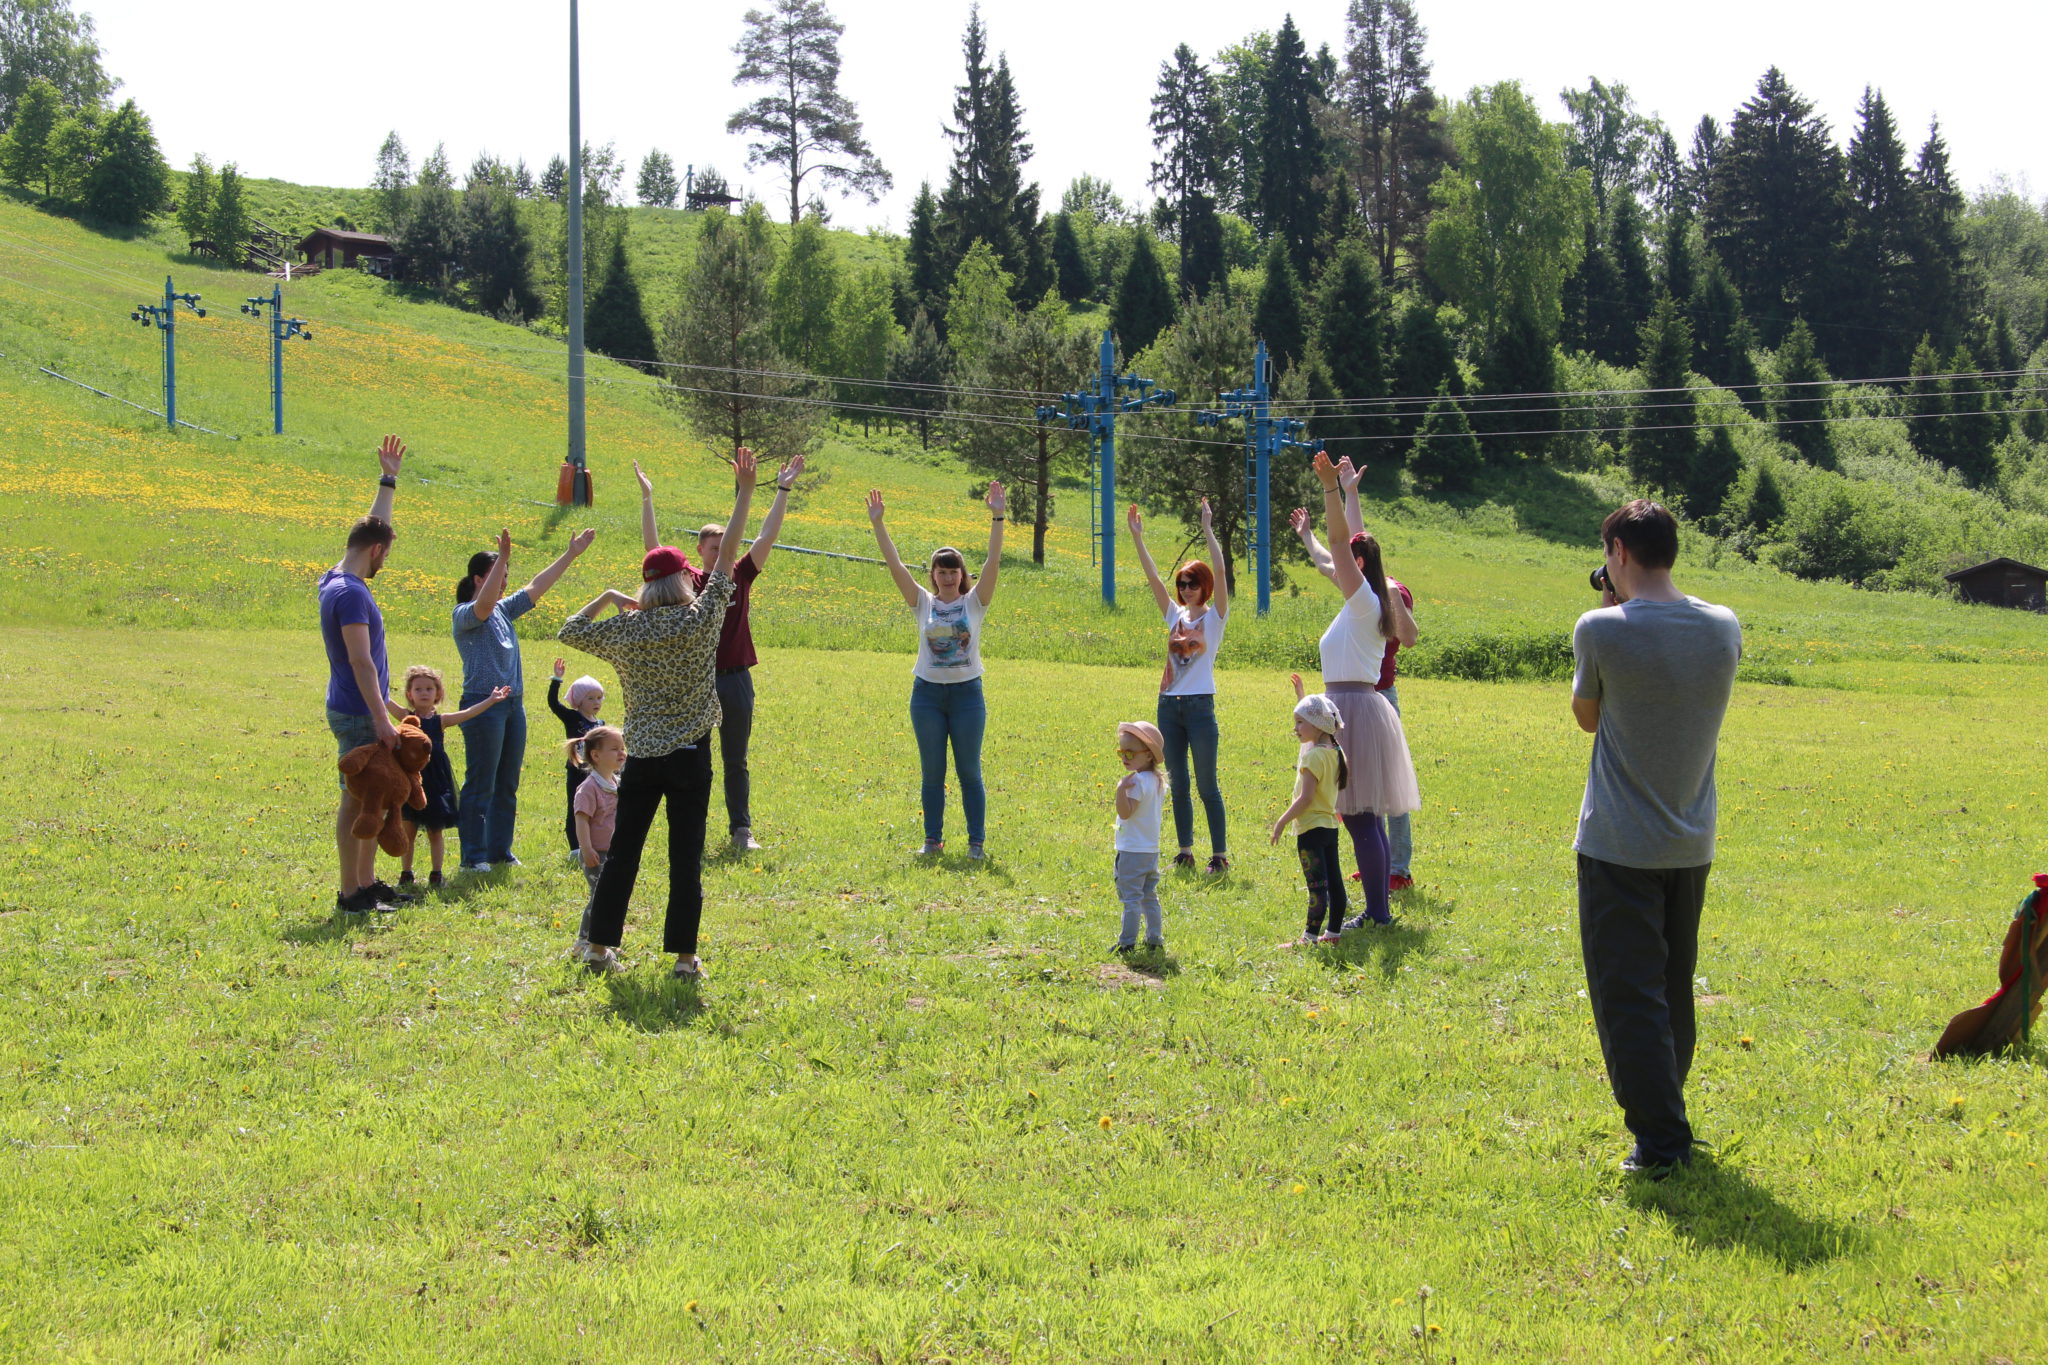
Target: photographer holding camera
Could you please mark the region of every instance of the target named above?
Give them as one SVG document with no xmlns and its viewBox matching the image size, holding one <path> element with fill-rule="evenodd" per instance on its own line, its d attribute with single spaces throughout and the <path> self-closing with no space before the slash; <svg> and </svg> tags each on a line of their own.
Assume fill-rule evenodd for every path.
<svg viewBox="0 0 2048 1365">
<path fill-rule="evenodd" d="M 1701 911 L 1714 850 L 1716 809 L 1715 756 L 1741 650 L 1740 625 L 1731 610 L 1679 593 L 1670 576 L 1678 547 L 1677 524 L 1665 507 L 1640 498 L 1610 514 L 1600 528 L 1607 559 L 1592 577 L 1603 606 L 1581 616 L 1574 633 L 1573 713 L 1581 728 L 1595 736 L 1576 840 L 1580 928 L 1589 998 L 1611 1087 L 1636 1144 L 1621 1168 L 1659 1178 L 1690 1161 L 1693 1138 L 1682 1094 L 1695 1043 L 1693 982 Z"/>
</svg>

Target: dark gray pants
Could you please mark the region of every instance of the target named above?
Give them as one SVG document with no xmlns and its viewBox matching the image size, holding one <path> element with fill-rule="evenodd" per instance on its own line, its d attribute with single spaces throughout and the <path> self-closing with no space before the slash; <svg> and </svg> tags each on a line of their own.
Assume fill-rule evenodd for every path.
<svg viewBox="0 0 2048 1365">
<path fill-rule="evenodd" d="M 1698 928 L 1711 864 L 1675 869 L 1636 869 L 1580 855 L 1577 859 L 1581 940 L 1590 1001 L 1609 1082 L 1627 1126 L 1645 1157 L 1659 1162 L 1689 1159 L 1692 1137 L 1683 1094 L 1696 1043 L 1693 984 L 1698 952 Z"/>
<path fill-rule="evenodd" d="M 748 753 L 756 698 L 749 668 L 719 675 L 715 679 L 715 691 L 721 707 L 722 718 L 718 728 L 719 747 L 729 831 L 752 828 L 750 809 L 750 779 Z"/>
</svg>

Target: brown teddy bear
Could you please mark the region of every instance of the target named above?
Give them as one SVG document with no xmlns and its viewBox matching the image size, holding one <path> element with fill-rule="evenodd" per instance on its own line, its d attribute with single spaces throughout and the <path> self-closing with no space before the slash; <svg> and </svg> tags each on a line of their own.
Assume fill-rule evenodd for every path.
<svg viewBox="0 0 2048 1365">
<path fill-rule="evenodd" d="M 349 792 L 357 798 L 362 808 L 350 831 L 359 839 L 376 838 L 386 855 L 403 856 L 405 847 L 400 811 L 401 805 L 423 810 L 427 803 L 420 776 L 432 756 L 432 742 L 409 715 L 400 722 L 395 752 L 379 742 L 361 746 L 340 757 L 338 766 Z"/>
</svg>

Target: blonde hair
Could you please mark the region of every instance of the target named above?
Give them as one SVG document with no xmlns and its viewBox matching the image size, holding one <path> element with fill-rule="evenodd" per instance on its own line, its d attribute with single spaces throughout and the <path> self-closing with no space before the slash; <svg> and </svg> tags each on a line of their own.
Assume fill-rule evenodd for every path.
<svg viewBox="0 0 2048 1365">
<path fill-rule="evenodd" d="M 604 747 L 604 741 L 616 740 L 623 751 L 625 744 L 623 732 L 619 728 L 609 725 L 600 725 L 594 727 L 578 738 L 566 741 L 564 747 L 566 759 L 571 765 L 580 769 L 588 769 L 592 767 L 588 760 L 586 749 L 594 741 L 600 742 L 600 747 Z"/>
<path fill-rule="evenodd" d="M 690 605 L 696 598 L 688 572 L 682 571 L 644 582 L 638 594 L 642 610 Z"/>
<path fill-rule="evenodd" d="M 446 695 L 445 682 L 442 673 L 436 668 L 426 665 L 413 665 L 408 668 L 404 678 L 402 693 L 409 699 L 413 681 L 417 678 L 427 678 L 432 680 L 436 688 L 435 706 L 445 703 Z"/>
</svg>

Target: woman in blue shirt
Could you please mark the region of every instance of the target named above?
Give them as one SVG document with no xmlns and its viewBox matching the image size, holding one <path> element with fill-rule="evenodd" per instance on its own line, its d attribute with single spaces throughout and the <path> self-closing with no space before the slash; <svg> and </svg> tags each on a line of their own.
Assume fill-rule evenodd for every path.
<svg viewBox="0 0 2048 1365">
<path fill-rule="evenodd" d="M 512 846 L 517 810 L 517 793 L 526 742 L 526 722 L 519 643 L 514 621 L 533 607 L 594 538 L 589 528 L 572 536 L 564 552 L 520 590 L 504 595 L 511 544 L 509 529 L 499 533 L 497 551 L 472 555 L 466 575 L 456 584 L 453 637 L 463 663 L 462 707 L 502 686 L 511 688 L 509 703 L 483 712 L 467 725 L 465 735 L 465 776 L 459 799 L 458 823 L 463 868 L 477 872 L 488 871 L 493 864 L 519 865 Z"/>
</svg>

